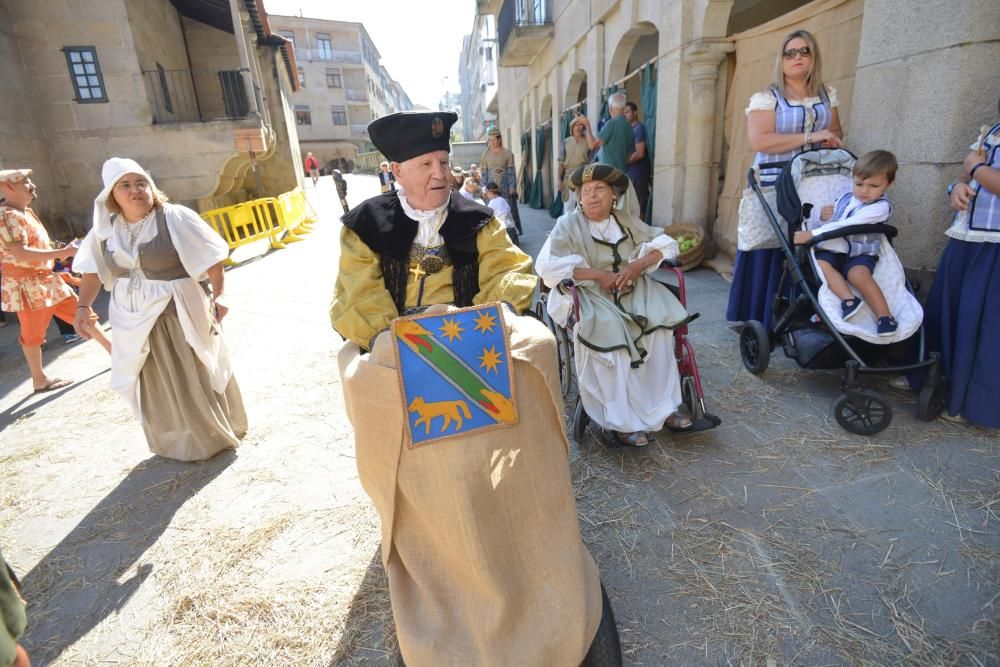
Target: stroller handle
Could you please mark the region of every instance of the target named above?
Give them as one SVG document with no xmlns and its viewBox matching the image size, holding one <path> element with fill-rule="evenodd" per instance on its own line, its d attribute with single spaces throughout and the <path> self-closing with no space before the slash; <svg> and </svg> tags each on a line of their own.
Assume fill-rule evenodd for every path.
<svg viewBox="0 0 1000 667">
<path fill-rule="evenodd" d="M 818 243 L 831 239 L 840 238 L 856 234 L 883 234 L 890 240 L 894 238 L 898 235 L 898 230 L 894 226 L 886 224 L 862 224 L 860 225 L 852 225 L 815 235 L 810 239 L 807 245 L 812 246 Z"/>
</svg>

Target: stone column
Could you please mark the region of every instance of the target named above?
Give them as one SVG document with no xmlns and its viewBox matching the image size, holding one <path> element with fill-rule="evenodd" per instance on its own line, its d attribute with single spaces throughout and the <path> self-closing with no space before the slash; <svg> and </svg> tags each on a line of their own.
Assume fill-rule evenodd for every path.
<svg viewBox="0 0 1000 667">
<path fill-rule="evenodd" d="M 707 226 L 712 183 L 712 162 L 716 109 L 716 95 L 719 67 L 726 55 L 734 49 L 734 45 L 724 40 L 701 40 L 686 48 L 683 59 L 688 68 L 688 84 L 689 88 L 684 159 L 685 169 L 681 221 Z"/>
<path fill-rule="evenodd" d="M 585 69 L 587 73 L 587 116 L 591 123 L 595 136 L 599 119 L 601 99 L 601 93 L 605 85 L 604 25 L 600 23 L 592 28 L 588 38 L 590 52 Z"/>
<path fill-rule="evenodd" d="M 561 109 L 566 105 L 562 95 L 566 85 L 559 74 L 562 69 L 558 66 L 553 69 L 553 73 L 550 79 L 550 91 L 552 99 L 551 118 L 552 141 L 551 145 L 550 168 L 551 195 L 553 200 L 559 195 L 558 187 L 559 183 L 558 175 L 559 171 L 558 160 L 563 140 L 560 124 Z"/>
</svg>

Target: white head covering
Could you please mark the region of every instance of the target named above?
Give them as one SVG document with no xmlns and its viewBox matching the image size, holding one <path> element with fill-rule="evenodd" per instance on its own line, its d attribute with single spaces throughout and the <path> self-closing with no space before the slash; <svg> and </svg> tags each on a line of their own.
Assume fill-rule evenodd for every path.
<svg viewBox="0 0 1000 667">
<path fill-rule="evenodd" d="M 97 196 L 94 202 L 93 227 L 98 238 L 104 240 L 110 237 L 112 233 L 112 224 L 111 215 L 106 206 L 106 201 L 111 195 L 112 188 L 125 175 L 133 173 L 145 176 L 149 181 L 151 189 L 156 187 L 147 171 L 140 166 L 136 161 L 128 158 L 113 157 L 107 160 L 102 167 L 102 177 L 104 188 Z"/>
</svg>

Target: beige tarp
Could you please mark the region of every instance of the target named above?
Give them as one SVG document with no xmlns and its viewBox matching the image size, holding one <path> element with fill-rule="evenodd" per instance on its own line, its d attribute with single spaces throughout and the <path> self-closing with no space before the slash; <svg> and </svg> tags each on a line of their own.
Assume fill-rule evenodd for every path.
<svg viewBox="0 0 1000 667">
<path fill-rule="evenodd" d="M 735 44 L 736 69 L 727 94 L 724 124 L 726 142 L 729 148 L 727 155 L 724 188 L 719 198 L 717 222 L 714 229 L 714 237 L 721 251 L 735 256 L 737 239 L 737 212 L 742 191 L 746 186 L 746 174 L 753 161 L 753 153 L 748 142 L 745 109 L 752 94 L 766 88 L 772 81 L 776 53 L 786 35 L 797 29 L 806 29 L 815 35 L 820 46 L 824 82 L 836 88 L 840 99 L 839 114 L 849 149 L 849 123 L 864 4 L 862 0 L 818 0 L 750 30 L 734 35 L 730 38 Z"/>
</svg>

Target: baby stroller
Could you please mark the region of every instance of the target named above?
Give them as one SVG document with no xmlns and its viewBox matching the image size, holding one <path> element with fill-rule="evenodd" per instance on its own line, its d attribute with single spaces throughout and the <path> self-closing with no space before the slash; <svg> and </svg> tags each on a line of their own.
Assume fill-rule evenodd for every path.
<svg viewBox="0 0 1000 667">
<path fill-rule="evenodd" d="M 844 149 L 819 149 L 800 153 L 787 162 L 759 165 L 763 168 L 782 167 L 782 172 L 776 183 L 777 207 L 785 224 L 780 223 L 761 190 L 755 169 L 748 171 L 748 182 L 764 208 L 785 257 L 785 264 L 773 306 L 773 328 L 769 331 L 759 320 L 745 322 L 740 333 L 740 349 L 743 362 L 748 371 L 758 376 L 765 371 L 775 344 L 780 341 L 786 356 L 795 360 L 800 367 L 811 369 L 845 368 L 840 395 L 833 403 L 833 414 L 838 423 L 849 432 L 861 435 L 873 435 L 887 428 L 892 418 L 891 405 L 878 393 L 860 386 L 860 376 L 871 374 L 902 374 L 920 368 L 927 369 L 926 383 L 919 396 L 917 417 L 928 422 L 936 418 L 944 406 L 944 387 L 937 353 L 926 354 L 921 310 L 913 297 L 914 291 L 891 249 L 891 239 L 897 235 L 896 227 L 886 224 L 853 225 L 815 235 L 807 245 L 793 246 L 792 241 L 795 230 L 817 226 L 819 208 L 851 188 L 851 170 L 856 157 Z M 915 307 L 908 327 L 901 326 L 900 334 L 908 337 L 886 344 L 877 344 L 868 336 L 848 326 L 821 306 L 822 275 L 813 262 L 810 249 L 818 243 L 852 234 L 884 234 L 883 251 L 887 249 L 899 272 L 900 290 Z M 919 335 L 918 360 L 911 364 L 900 363 L 912 335 Z"/>
<path fill-rule="evenodd" d="M 720 418 L 706 412 L 703 390 L 693 348 L 687 338 L 688 324 L 700 315 L 693 313 L 685 323 L 673 330 L 674 340 L 674 352 L 680 378 L 682 402 L 691 418 L 692 426 L 681 430 L 668 429 L 677 435 L 712 429 L 722 423 Z M 579 303 L 576 292 L 577 288 L 572 280 L 564 280 L 557 289 L 572 296 L 573 306 L 565 328 L 551 318 L 547 309 L 547 294 L 544 288 L 535 308 L 536 316 L 548 326 L 556 338 L 561 390 L 565 399 L 569 397 L 575 380 L 575 358 L 572 332 L 575 323 L 579 318 Z M 686 309 L 686 291 L 684 277 L 678 263 L 672 260 L 664 260 L 659 267 L 661 271 L 671 272 L 676 276 L 677 284 L 668 283 L 658 273 L 649 274 L 652 278 L 675 295 Z M 573 436 L 577 443 L 582 441 L 590 420 L 578 395 L 574 405 Z M 608 447 L 622 446 L 610 432 L 599 434 L 600 440 Z"/>
</svg>

